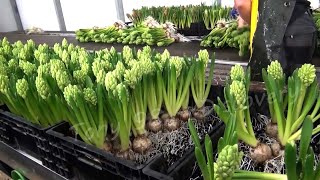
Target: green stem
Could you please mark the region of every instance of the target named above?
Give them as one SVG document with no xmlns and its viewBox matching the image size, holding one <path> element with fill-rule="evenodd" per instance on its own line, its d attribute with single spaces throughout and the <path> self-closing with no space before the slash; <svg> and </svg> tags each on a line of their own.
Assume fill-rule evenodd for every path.
<svg viewBox="0 0 320 180">
<path fill-rule="evenodd" d="M 281 108 L 279 106 L 279 102 L 276 101 L 278 100 L 274 101 L 274 105 L 276 116 L 278 127 L 278 131 L 280 142 L 283 139 L 284 135 L 284 120 L 282 116 L 282 110 L 280 110 Z"/>
<path fill-rule="evenodd" d="M 252 125 L 250 113 L 248 100 L 247 102 L 247 108 L 243 111 L 245 111 L 245 117 L 247 129 L 250 135 L 255 136 L 255 135 Z"/>
<path fill-rule="evenodd" d="M 248 131 L 244 122 L 244 117 L 243 110 L 238 110 L 236 111 L 237 117 L 237 123 L 238 125 L 241 129 L 243 131 L 246 133 L 248 133 Z"/>
<path fill-rule="evenodd" d="M 306 87 L 303 86 L 305 85 L 302 85 L 300 93 L 298 99 L 295 109 L 294 114 L 294 119 L 298 119 L 299 116 L 301 111 L 304 100 L 306 93 Z"/>
<path fill-rule="evenodd" d="M 309 116 L 312 118 L 314 118 L 319 110 L 320 108 L 320 92 L 319 95 L 317 99 L 317 102 L 315 106 L 311 115 Z"/>
<path fill-rule="evenodd" d="M 235 172 L 232 178 L 233 179 L 235 180 L 240 179 L 253 179 L 270 180 L 287 180 L 287 176 L 286 175 L 270 173 L 259 172 L 249 171 L 239 170 Z"/>
<path fill-rule="evenodd" d="M 300 140 L 301 135 L 302 131 L 300 128 L 299 130 L 290 137 L 288 141 L 295 141 Z M 320 125 L 317 126 L 317 127 L 313 129 L 312 134 L 313 135 L 318 133 L 319 131 L 320 133 Z"/>
<path fill-rule="evenodd" d="M 241 140 L 247 144 L 254 148 L 255 147 L 257 147 L 258 143 L 259 143 L 255 136 L 251 136 L 251 135 L 238 128 L 237 129 L 237 134 L 240 140 Z"/>
<path fill-rule="evenodd" d="M 130 134 L 129 136 L 131 126 L 128 127 L 128 126 L 127 122 L 132 120 L 131 119 L 129 116 L 128 111 L 128 109 L 129 111 L 127 102 L 123 102 L 122 105 L 122 111 L 123 115 L 122 118 L 120 114 L 120 116 L 116 116 L 120 118 L 119 121 L 119 133 L 121 144 L 121 150 L 124 151 L 128 149 L 129 149 L 130 139 Z"/>
<path fill-rule="evenodd" d="M 320 114 L 319 114 L 311 120 L 313 121 L 314 122 L 320 119 Z"/>
</svg>

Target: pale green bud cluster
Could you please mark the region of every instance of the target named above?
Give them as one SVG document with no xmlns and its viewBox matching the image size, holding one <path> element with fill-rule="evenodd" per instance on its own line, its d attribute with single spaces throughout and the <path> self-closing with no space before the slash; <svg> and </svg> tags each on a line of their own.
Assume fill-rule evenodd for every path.
<svg viewBox="0 0 320 180">
<path fill-rule="evenodd" d="M 55 79 L 57 79 L 57 76 L 56 78 L 58 71 L 65 71 L 66 69 L 65 65 L 64 64 L 61 60 L 57 59 L 52 59 L 49 64 L 50 64 L 50 72 L 51 76 Z"/>
<path fill-rule="evenodd" d="M 108 72 L 105 77 L 105 84 L 106 90 L 110 92 L 115 95 L 117 94 L 116 91 L 116 87 L 118 83 L 115 76 L 113 72 L 111 71 L 112 72 Z"/>
<path fill-rule="evenodd" d="M 68 63 L 70 60 L 70 56 L 68 52 L 66 51 L 68 50 L 64 50 L 63 49 L 61 58 L 64 63 Z"/>
<path fill-rule="evenodd" d="M 113 56 L 117 55 L 117 53 L 116 49 L 112 46 L 109 51 L 110 55 Z"/>
<path fill-rule="evenodd" d="M 85 88 L 83 91 L 85 100 L 89 103 L 90 103 L 95 106 L 97 103 L 97 96 L 95 91 L 91 88 Z"/>
<path fill-rule="evenodd" d="M 230 77 L 232 81 L 236 81 L 234 80 L 240 81 L 244 80 L 245 76 L 245 73 L 243 67 L 240 65 L 238 64 L 234 66 L 231 69 L 230 73 Z"/>
<path fill-rule="evenodd" d="M 87 75 L 87 72 L 86 72 L 82 70 L 77 70 L 73 72 L 73 76 L 76 81 L 81 84 L 85 83 Z"/>
<path fill-rule="evenodd" d="M 77 96 L 77 95 L 81 93 L 81 92 L 78 86 L 69 84 L 66 88 L 65 86 L 64 93 L 64 97 L 69 106 L 72 106 L 72 102 L 76 102 Z"/>
<path fill-rule="evenodd" d="M 168 50 L 166 48 L 163 53 L 161 55 L 161 63 L 164 64 L 165 64 L 166 61 L 169 60 L 170 56 L 170 54 Z"/>
<path fill-rule="evenodd" d="M 124 65 L 120 60 L 116 65 L 116 67 L 114 71 L 114 74 L 115 76 L 119 81 L 123 79 L 122 78 L 126 70 L 125 66 Z"/>
<path fill-rule="evenodd" d="M 199 61 L 203 61 L 205 65 L 208 63 L 209 59 L 209 54 L 207 50 L 200 50 L 198 53 L 198 57 Z"/>
<path fill-rule="evenodd" d="M 46 75 L 50 73 L 50 64 L 43 64 L 37 67 L 39 68 L 37 70 L 38 76 L 43 77 L 41 76 Z"/>
<path fill-rule="evenodd" d="M 126 86 L 122 83 L 121 83 L 117 85 L 116 88 L 117 93 L 120 100 L 124 103 L 127 101 L 129 101 L 129 92 Z"/>
<path fill-rule="evenodd" d="M 234 172 L 239 169 L 240 164 L 242 159 L 243 153 L 241 152 L 239 152 L 238 145 L 236 144 L 234 145 L 228 145 L 222 149 L 216 162 L 214 165 L 214 174 L 215 180 L 227 180 L 232 179 Z"/>
<path fill-rule="evenodd" d="M 0 91 L 1 93 L 6 94 L 8 90 L 8 87 L 9 79 L 7 75 L 4 75 L 0 73 Z"/>
<path fill-rule="evenodd" d="M 9 59 L 8 66 L 9 68 L 11 72 L 12 72 L 16 71 L 19 67 L 19 63 L 17 59 L 11 59 L 10 61 Z M 4 65 L 3 67 L 5 67 Z M 2 73 L 2 70 L 1 71 Z"/>
<path fill-rule="evenodd" d="M 56 79 L 57 84 L 60 90 L 63 91 L 65 87 L 71 83 L 70 79 L 66 71 L 64 71 L 58 70 L 55 77 Z"/>
<path fill-rule="evenodd" d="M 73 44 L 69 44 L 69 45 L 67 49 L 68 53 L 70 53 L 74 51 L 76 49 L 74 45 Z"/>
<path fill-rule="evenodd" d="M 276 60 L 277 61 L 273 61 L 269 64 L 271 65 L 268 65 L 267 70 L 268 74 L 272 76 L 271 77 L 275 80 L 280 80 L 284 78 L 283 70 L 281 64 Z"/>
<path fill-rule="evenodd" d="M 28 89 L 29 91 L 29 86 L 28 82 L 24 79 L 19 79 L 18 81 L 17 79 L 16 86 L 16 87 L 18 95 L 19 95 L 23 98 L 25 99 L 27 97 Z"/>
<path fill-rule="evenodd" d="M 309 64 L 305 64 L 303 65 L 302 66 L 302 67 L 298 69 L 298 77 L 299 77 L 301 81 L 304 85 L 306 87 L 310 86 L 314 81 L 316 77 L 316 70 L 314 65 Z"/>
<path fill-rule="evenodd" d="M 35 64 L 33 64 L 27 61 L 20 61 L 19 63 L 19 67 L 23 70 L 24 74 L 28 75 L 32 75 L 35 71 L 36 72 L 37 69 Z"/>
<path fill-rule="evenodd" d="M 50 92 L 50 88 L 47 82 L 41 77 L 37 76 L 36 79 L 36 81 L 35 82 L 38 93 L 41 97 L 42 99 L 46 99 L 51 95 Z"/>
<path fill-rule="evenodd" d="M 6 66 L 5 62 L 0 62 L 0 74 L 1 74 L 5 75 L 8 74 L 7 64 Z"/>
<path fill-rule="evenodd" d="M 124 45 L 123 50 L 122 52 L 125 63 L 128 64 L 128 60 L 129 62 L 132 58 L 133 60 L 133 55 L 132 50 L 129 46 L 125 46 Z"/>
<path fill-rule="evenodd" d="M 172 67 L 174 66 L 176 70 L 176 77 L 179 77 L 181 73 L 182 69 L 184 65 L 184 59 L 180 57 L 174 56 L 175 57 L 171 57 L 170 60 L 170 68 L 174 68 Z"/>
<path fill-rule="evenodd" d="M 72 51 L 70 57 L 71 63 L 75 64 L 78 60 L 79 56 L 77 51 L 73 51 L 73 53 Z"/>
<path fill-rule="evenodd" d="M 247 92 L 244 84 L 242 81 L 233 81 L 231 85 L 230 86 L 230 90 L 231 96 L 232 94 L 235 98 L 237 104 L 240 109 L 242 109 L 245 105 L 246 100 L 246 96 Z"/>
<path fill-rule="evenodd" d="M 62 41 L 62 48 L 67 49 L 68 47 L 68 43 L 66 39 L 64 38 Z"/>
<path fill-rule="evenodd" d="M 105 80 L 106 76 L 106 72 L 103 70 L 101 70 L 97 73 L 96 78 L 96 82 L 99 84 L 103 84 Z"/>
</svg>

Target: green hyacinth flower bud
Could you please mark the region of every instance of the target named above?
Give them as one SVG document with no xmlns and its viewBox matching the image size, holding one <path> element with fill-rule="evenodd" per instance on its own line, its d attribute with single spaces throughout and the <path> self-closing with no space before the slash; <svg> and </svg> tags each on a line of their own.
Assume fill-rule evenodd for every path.
<svg viewBox="0 0 320 180">
<path fill-rule="evenodd" d="M 236 81 L 234 80 L 240 81 L 244 80 L 245 76 L 244 70 L 242 66 L 238 64 L 234 66 L 231 69 L 230 73 L 230 77 L 232 81 Z"/>
<path fill-rule="evenodd" d="M 280 80 L 284 78 L 283 74 L 283 70 L 281 64 L 276 60 L 277 61 L 272 61 L 270 65 L 268 65 L 267 70 L 268 74 L 271 75 L 272 78 L 276 80 Z"/>
<path fill-rule="evenodd" d="M 309 64 L 305 64 L 303 65 L 302 66 L 302 67 L 298 69 L 298 77 L 299 77 L 301 81 L 304 85 L 306 87 L 310 86 L 314 81 L 316 77 L 316 70 L 314 65 Z"/>
</svg>

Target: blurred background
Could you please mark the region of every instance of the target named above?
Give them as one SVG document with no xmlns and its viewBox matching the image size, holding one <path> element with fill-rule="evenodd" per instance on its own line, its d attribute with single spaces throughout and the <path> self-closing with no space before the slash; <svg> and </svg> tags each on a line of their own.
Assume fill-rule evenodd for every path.
<svg viewBox="0 0 320 180">
<path fill-rule="evenodd" d="M 211 5 L 215 3 L 220 3 L 224 6 L 233 6 L 234 0 L 220 0 L 216 1 L 210 0 L 0 0 L 0 32 L 17 31 L 29 29 L 33 27 L 37 27 L 47 31 L 74 31 L 80 28 L 90 28 L 94 26 L 103 27 L 113 24 L 117 20 L 129 21 L 125 14 L 131 13 L 132 9 L 136 9 L 145 6 L 160 6 L 183 5 L 193 4 L 194 5 L 203 3 L 207 5 Z M 315 8 L 319 8 L 319 0 L 310 0 L 312 7 Z"/>
</svg>

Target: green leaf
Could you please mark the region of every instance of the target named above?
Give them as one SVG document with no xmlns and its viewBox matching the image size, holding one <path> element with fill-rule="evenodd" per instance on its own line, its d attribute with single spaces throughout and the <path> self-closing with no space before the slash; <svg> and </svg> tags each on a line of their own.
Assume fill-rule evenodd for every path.
<svg viewBox="0 0 320 180">
<path fill-rule="evenodd" d="M 303 163 L 304 162 L 308 151 L 311 139 L 313 127 L 313 124 L 311 119 L 308 115 L 305 120 L 302 127 L 302 130 L 300 142 L 300 155 L 299 159 L 301 159 Z"/>
<path fill-rule="evenodd" d="M 200 138 L 199 140 L 198 134 L 193 123 L 191 119 L 189 119 L 188 122 L 189 129 L 191 134 L 191 137 L 195 145 L 195 147 L 197 147 L 201 149 Z"/>
<path fill-rule="evenodd" d="M 212 143 L 210 138 L 208 134 L 205 137 L 205 145 L 207 160 L 208 169 L 210 177 L 213 177 L 214 174 L 213 167 L 214 162 L 213 157 L 213 152 Z"/>
<path fill-rule="evenodd" d="M 296 171 L 296 148 L 294 144 L 287 143 L 285 147 L 285 162 L 286 166 L 287 178 L 291 180 L 296 180 L 298 179 Z"/>
<path fill-rule="evenodd" d="M 204 180 L 210 180 L 210 177 L 206 162 L 203 152 L 202 153 L 201 148 L 196 147 L 195 150 L 195 154 L 198 164 L 199 167 L 201 171 L 204 178 Z"/>
<path fill-rule="evenodd" d="M 315 171 L 315 175 L 314 179 L 316 180 L 320 179 L 320 163 L 318 163 L 318 164 Z"/>
<path fill-rule="evenodd" d="M 313 171 L 314 165 L 314 160 L 315 162 L 314 155 L 312 148 L 310 148 L 309 151 L 312 151 L 307 155 L 306 159 L 303 172 L 303 179 L 306 180 L 313 180 L 314 178 L 314 176 L 315 172 Z"/>
</svg>

